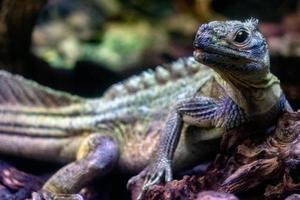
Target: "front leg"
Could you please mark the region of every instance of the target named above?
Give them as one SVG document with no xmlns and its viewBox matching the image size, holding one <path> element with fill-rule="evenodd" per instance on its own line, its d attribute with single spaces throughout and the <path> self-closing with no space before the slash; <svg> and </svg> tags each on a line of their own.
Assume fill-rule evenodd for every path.
<svg viewBox="0 0 300 200">
<path fill-rule="evenodd" d="M 151 186 L 160 182 L 161 182 L 163 178 L 166 182 L 172 180 L 172 172 L 171 167 L 173 156 L 177 146 L 182 128 L 183 122 L 190 124 L 194 124 L 203 127 L 210 127 L 222 125 L 224 124 L 222 119 L 224 115 L 222 111 L 223 105 L 222 101 L 212 99 L 212 98 L 205 97 L 199 96 L 201 97 L 194 97 L 185 99 L 178 102 L 172 109 L 168 116 L 158 144 L 157 150 L 154 154 L 152 162 L 138 175 L 129 180 L 128 185 L 129 187 L 134 181 L 135 183 L 138 179 L 145 178 L 144 187 L 143 185 L 142 191 L 144 191 Z"/>
<path fill-rule="evenodd" d="M 158 144 L 157 150 L 154 154 L 154 158 L 152 163 L 142 172 L 142 176 L 146 176 L 146 179 L 143 188 L 144 191 L 150 186 L 160 182 L 163 176 L 165 181 L 172 181 L 172 168 L 171 170 L 172 159 L 178 143 L 183 123 L 181 115 L 176 110 L 170 113 L 168 117 L 163 131 L 160 137 L 159 146 Z"/>
</svg>

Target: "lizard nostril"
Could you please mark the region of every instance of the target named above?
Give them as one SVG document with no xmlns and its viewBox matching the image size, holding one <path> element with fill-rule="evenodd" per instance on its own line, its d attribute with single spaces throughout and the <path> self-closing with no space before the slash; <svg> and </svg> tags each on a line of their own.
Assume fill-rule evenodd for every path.
<svg viewBox="0 0 300 200">
<path fill-rule="evenodd" d="M 208 28 L 208 24 L 202 24 L 199 29 L 200 31 L 204 31 Z"/>
</svg>

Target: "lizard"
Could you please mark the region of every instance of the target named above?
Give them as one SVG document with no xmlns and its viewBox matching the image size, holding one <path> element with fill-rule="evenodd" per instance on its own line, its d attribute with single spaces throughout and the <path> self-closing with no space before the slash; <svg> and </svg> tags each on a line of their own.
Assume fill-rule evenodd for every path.
<svg viewBox="0 0 300 200">
<path fill-rule="evenodd" d="M 181 136 L 185 124 L 191 124 L 206 129 L 210 129 L 216 131 L 222 129 L 221 134 L 229 130 L 246 125 L 267 131 L 270 127 L 274 126 L 278 117 L 283 110 L 293 111 L 281 88 L 278 78 L 270 72 L 270 61 L 267 43 L 265 37 L 258 31 L 258 19 L 252 18 L 243 22 L 239 21 L 214 21 L 201 25 L 198 30 L 193 43 L 195 60 L 206 65 L 212 69 L 214 74 L 213 79 L 218 83 L 212 87 L 221 87 L 222 92 L 217 97 L 197 92 L 193 95 L 176 101 L 171 108 L 167 118 L 158 144 L 153 154 L 153 158 L 146 168 L 137 175 L 131 178 L 128 183 L 128 187 L 139 179 L 143 179 L 144 183 L 138 199 L 142 199 L 144 192 L 151 186 L 164 181 L 168 182 L 172 180 L 172 169 L 174 154 Z M 199 145 L 199 151 L 204 150 Z"/>
<path fill-rule="evenodd" d="M 218 148 L 218 142 L 225 130 L 243 125 L 249 122 L 258 122 L 264 127 L 270 126 L 284 109 L 291 109 L 280 87 L 280 82 L 270 71 L 269 55 L 266 41 L 257 28 L 259 22 L 254 19 L 243 21 L 214 21 L 200 26 L 194 41 L 194 56 L 180 59 L 171 63 L 156 67 L 154 71 L 149 70 L 113 85 L 100 98 L 85 98 L 54 90 L 22 77 L 0 70 L 0 153 L 66 164 L 46 181 L 40 193 L 43 198 L 53 199 L 61 197 L 72 200 L 81 198 L 78 194 L 81 188 L 89 184 L 96 178 L 101 178 L 115 169 L 132 173 L 140 173 L 128 181 L 129 185 L 138 179 L 146 178 L 143 190 L 163 180 L 170 181 L 172 177 L 172 170 L 182 169 L 193 165 L 206 158 L 213 150 Z"/>
</svg>

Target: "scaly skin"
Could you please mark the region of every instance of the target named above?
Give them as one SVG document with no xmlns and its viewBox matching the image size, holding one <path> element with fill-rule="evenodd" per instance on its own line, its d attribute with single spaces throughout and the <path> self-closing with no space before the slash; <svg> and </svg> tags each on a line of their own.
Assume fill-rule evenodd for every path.
<svg viewBox="0 0 300 200">
<path fill-rule="evenodd" d="M 102 98 L 92 99 L 85 99 L 64 93 L 54 91 L 18 76 L 2 71 L 0 77 L 0 153 L 60 163 L 70 163 L 56 173 L 45 185 L 43 190 L 56 194 L 77 193 L 79 189 L 90 182 L 96 177 L 103 176 L 115 167 L 131 173 L 136 173 L 140 171 L 148 164 L 159 137 L 160 131 L 171 107 L 178 99 L 198 94 L 218 97 L 224 92 L 215 79 L 215 73 L 207 67 L 195 61 L 193 57 L 181 59 L 168 65 L 157 67 L 154 72 L 148 71 L 113 86 L 106 92 Z M 201 131 L 186 125 L 182 132 L 183 136 L 176 155 L 174 167 L 178 169 L 190 166 L 212 154 L 218 147 L 217 142 L 221 132 Z M 94 164 L 95 171 L 88 172 L 90 163 Z M 198 151 L 198 146 L 206 146 L 202 151 Z M 91 147 L 91 143 L 97 144 Z"/>
<path fill-rule="evenodd" d="M 50 178 L 44 186 L 43 191 L 48 192 L 55 197 L 63 194 L 71 199 L 78 199 L 78 197 L 70 194 L 78 193 L 80 189 L 95 179 L 109 173 L 114 167 L 134 173 L 141 171 L 145 166 L 149 164 L 137 177 L 133 178 L 131 182 L 146 175 L 145 189 L 163 179 L 169 181 L 172 177 L 171 164 L 173 169 L 181 169 L 194 164 L 204 159 L 214 150 L 218 148 L 218 140 L 225 129 L 233 128 L 248 122 L 261 122 L 262 127 L 270 126 L 284 107 L 289 107 L 279 86 L 279 81 L 269 71 L 268 51 L 265 41 L 256 28 L 257 23 L 253 20 L 243 23 L 238 21 L 214 22 L 201 26 L 195 40 L 196 49 L 194 55 L 197 60 L 211 67 L 200 64 L 193 58 L 184 58 L 163 67 L 157 67 L 155 72 L 147 72 L 124 81 L 111 87 L 102 98 L 92 99 L 86 99 L 55 91 L 6 72 L 0 72 L 0 152 L 20 156 L 55 162 L 69 163 Z M 235 44 L 233 41 L 239 28 L 245 28 L 250 34 L 246 44 Z M 153 154 L 155 158 L 150 162 Z"/>
<path fill-rule="evenodd" d="M 200 26 L 194 41 L 194 56 L 196 60 L 212 68 L 216 73 L 216 80 L 225 92 L 217 98 L 199 95 L 191 96 L 177 101 L 172 107 L 166 120 L 166 124 L 162 131 L 157 149 L 154 153 L 154 158 L 148 166 L 138 175 L 134 177 L 129 181 L 129 185 L 139 179 L 145 179 L 144 185 L 141 194 L 138 198 L 142 198 L 143 192 L 149 187 L 164 180 L 168 181 L 172 180 L 172 166 L 174 154 L 180 137 L 183 124 L 193 124 L 202 128 L 209 129 L 220 129 L 227 130 L 248 124 L 252 124 L 261 129 L 266 129 L 271 127 L 275 122 L 279 115 L 284 109 L 291 110 L 280 87 L 279 81 L 270 71 L 269 55 L 266 41 L 257 28 L 258 21 L 253 18 L 244 22 L 238 21 L 214 21 Z M 203 149 L 199 145 L 199 152 Z"/>
</svg>

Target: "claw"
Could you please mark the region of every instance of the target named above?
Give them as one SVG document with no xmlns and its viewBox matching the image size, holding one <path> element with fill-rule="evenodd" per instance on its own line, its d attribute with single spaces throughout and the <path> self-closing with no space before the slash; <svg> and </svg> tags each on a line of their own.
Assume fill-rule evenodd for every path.
<svg viewBox="0 0 300 200">
<path fill-rule="evenodd" d="M 146 168 L 138 175 L 133 177 L 128 181 L 127 185 L 127 189 L 130 189 L 132 185 L 133 184 L 139 180 L 145 179 L 140 193 L 137 199 L 138 200 L 142 200 L 146 191 L 148 190 L 148 188 L 162 181 L 163 179 L 168 182 L 172 180 L 172 172 L 171 168 L 170 163 L 168 160 L 164 159 L 160 159 L 156 162 L 154 162 Z"/>
<path fill-rule="evenodd" d="M 42 191 L 40 192 L 36 192 L 32 193 L 32 200 L 84 200 L 82 196 L 78 194 L 53 194 L 48 192 Z"/>
<path fill-rule="evenodd" d="M 128 180 L 128 181 L 126 186 L 127 190 L 131 190 L 130 189 L 134 182 L 136 182 L 136 176 L 133 177 Z"/>
<path fill-rule="evenodd" d="M 146 186 L 147 184 L 147 188 L 157 183 L 158 183 L 161 178 L 161 176 L 162 176 L 164 172 L 160 171 L 157 175 L 152 175 L 150 179 L 150 181 L 149 181 L 144 185 Z"/>
<path fill-rule="evenodd" d="M 142 191 L 137 198 L 137 200 L 142 200 L 144 195 L 144 191 Z"/>
<path fill-rule="evenodd" d="M 132 177 L 133 178 L 128 179 L 130 180 L 128 181 L 126 186 L 129 191 L 131 187 L 131 186 L 136 183 L 139 179 L 143 179 L 145 177 L 146 177 L 145 179 L 147 178 L 146 175 L 146 169 L 145 169 L 141 172 L 139 172 L 141 173 L 137 175 Z"/>
<path fill-rule="evenodd" d="M 52 200 L 84 200 L 82 196 L 78 194 L 68 194 L 66 195 L 56 195 L 54 199 Z"/>
<path fill-rule="evenodd" d="M 40 191 L 38 192 L 33 192 L 31 198 L 32 196 L 32 200 L 54 200 L 54 197 L 49 193 L 44 191 Z"/>
<path fill-rule="evenodd" d="M 126 186 L 129 191 L 132 186 L 133 185 L 140 179 L 139 176 L 140 175 L 138 175 L 133 177 L 128 181 Z"/>
<path fill-rule="evenodd" d="M 36 192 L 33 192 L 32 195 L 32 200 L 42 200 L 42 198 L 40 194 Z"/>
</svg>

